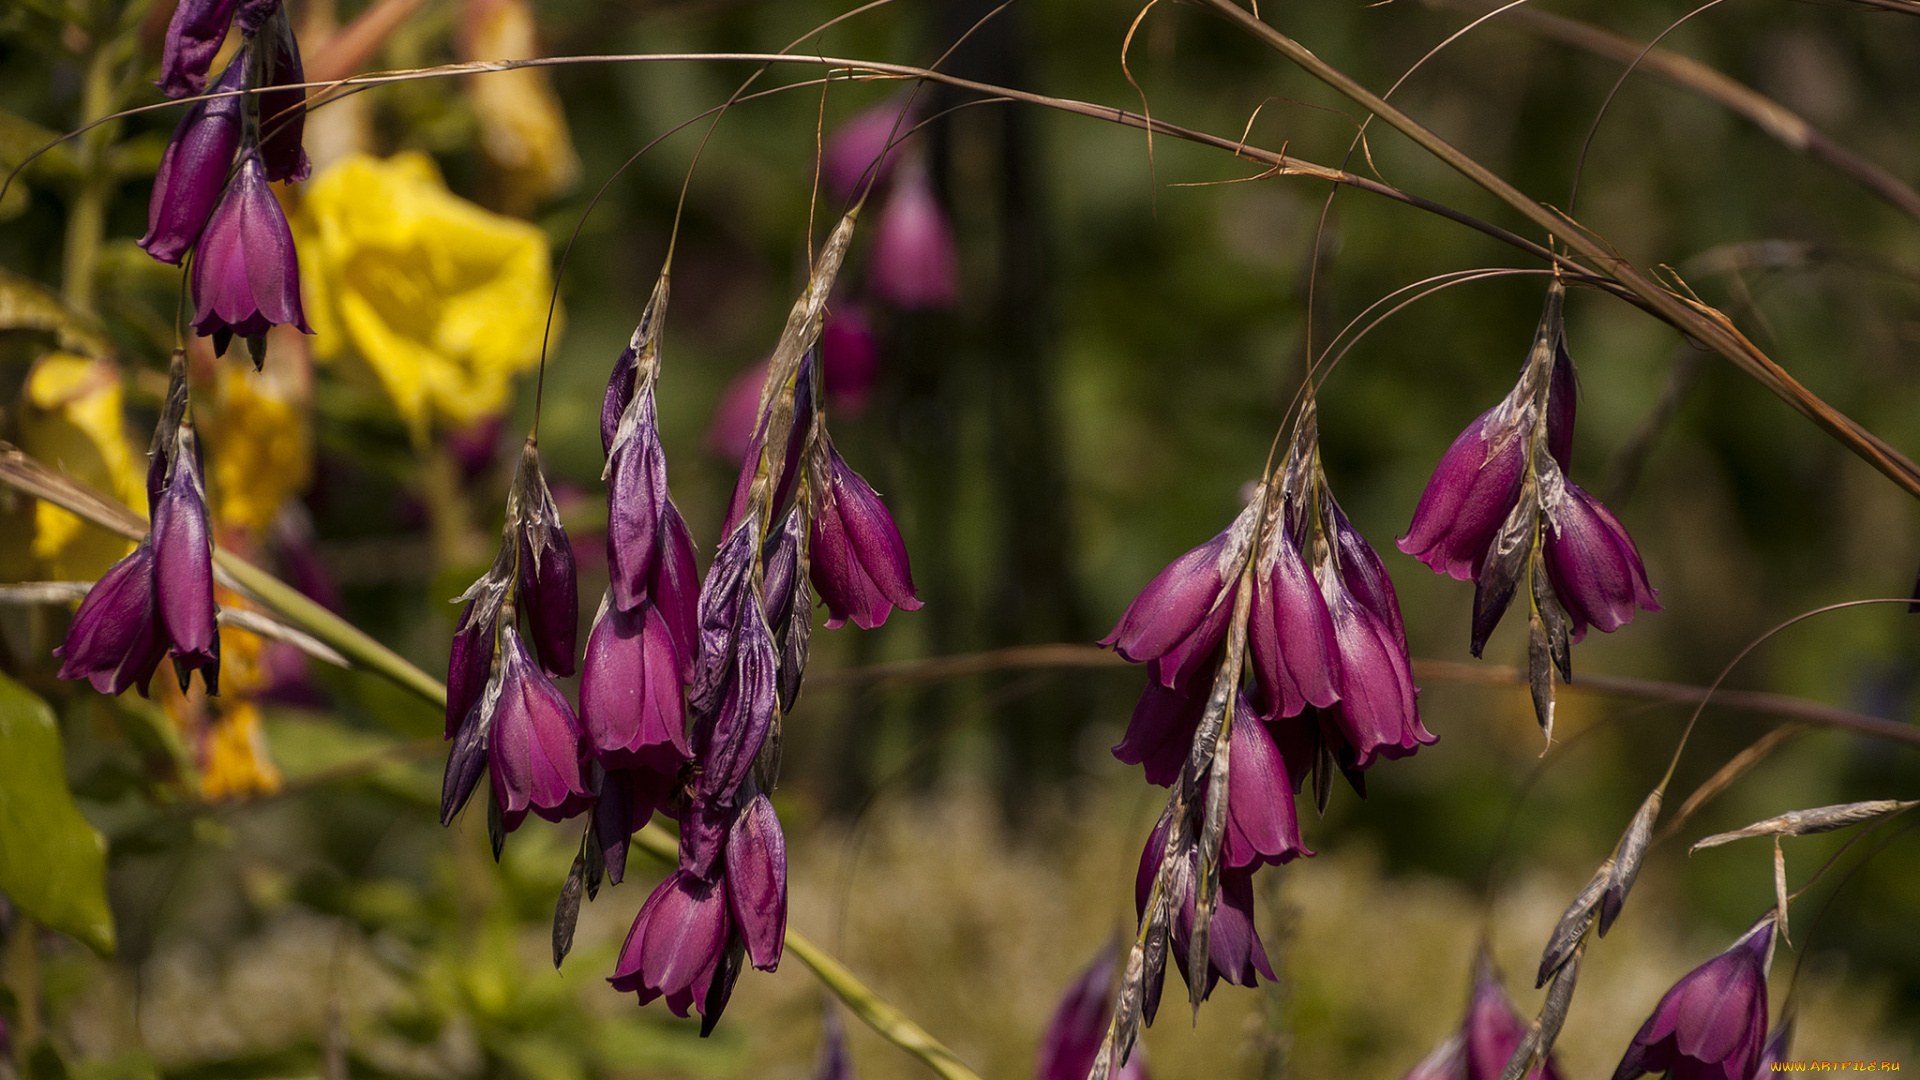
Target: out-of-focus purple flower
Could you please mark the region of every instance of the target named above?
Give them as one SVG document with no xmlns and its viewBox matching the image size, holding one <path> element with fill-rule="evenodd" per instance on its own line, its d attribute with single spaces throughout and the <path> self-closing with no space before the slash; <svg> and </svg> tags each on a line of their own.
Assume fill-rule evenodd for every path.
<svg viewBox="0 0 1920 1080">
<path fill-rule="evenodd" d="M 1118 975 L 1115 950 L 1109 945 L 1066 990 L 1054 1012 L 1036 1057 L 1035 1080 L 1086 1080 L 1103 1041 L 1111 1013 L 1114 989 Z M 1143 1048 L 1136 1044 L 1126 1064 L 1116 1072 L 1116 1080 L 1147 1080 Z"/>
<path fill-rule="evenodd" d="M 617 991 L 637 993 L 640 1005 L 664 996 L 673 1014 L 685 1018 L 691 1008 L 698 1008 L 708 1028 L 717 1020 L 731 990 L 732 975 L 726 970 L 732 924 L 723 883 L 707 881 L 680 869 L 659 884 L 641 908 L 624 943 L 615 973 L 609 981 Z"/>
<path fill-rule="evenodd" d="M 1770 1080 L 1778 1072 L 1772 1066 L 1787 1060 L 1792 1039 L 1794 1024 L 1794 1016 L 1789 1012 L 1769 1037 L 1762 1051 L 1760 1059 L 1751 1080 Z"/>
<path fill-rule="evenodd" d="M 901 309 L 950 308 L 958 301 L 958 263 L 953 232 L 922 164 L 910 161 L 897 175 L 876 221 L 867 281 L 871 293 L 879 299 Z"/>
<path fill-rule="evenodd" d="M 484 417 L 470 424 L 449 431 L 444 437 L 445 445 L 459 468 L 463 481 L 472 482 L 485 474 L 499 459 L 504 418 L 497 414 Z"/>
<path fill-rule="evenodd" d="M 154 259 L 177 266 L 201 234 L 223 191 L 242 135 L 244 99 L 234 95 L 196 102 L 188 108 L 167 145 L 156 173 L 149 206 L 148 233 L 138 242 Z M 211 89 L 217 93 L 242 89 L 248 62 L 248 49 L 243 47 Z"/>
<path fill-rule="evenodd" d="M 1571 639 L 1578 642 L 1589 625 L 1608 633 L 1631 620 L 1636 606 L 1648 611 L 1661 611 L 1636 548 L 1620 522 L 1595 498 L 1569 481 L 1564 484 L 1564 499 L 1546 499 L 1545 564 L 1555 592 L 1572 622 Z"/>
<path fill-rule="evenodd" d="M 155 83 L 169 97 L 178 98 L 202 93 L 206 74 L 226 37 L 241 0 L 182 0 L 175 9 L 164 39 L 160 79 Z"/>
<path fill-rule="evenodd" d="M 495 799 L 508 832 L 515 828 L 529 810 L 555 822 L 587 809 L 592 795 L 582 779 L 579 761 L 582 736 L 575 714 L 553 683 L 536 668 L 515 627 L 505 626 L 501 631 L 498 686 L 489 686 L 485 703 L 493 707 L 492 716 L 484 718 L 488 748 L 488 765 Z"/>
<path fill-rule="evenodd" d="M 1238 868 L 1221 867 L 1217 905 L 1209 927 L 1209 958 L 1201 997 L 1203 1001 L 1221 978 L 1234 985 L 1256 986 L 1256 973 L 1272 981 L 1276 978 L 1253 923 L 1252 865 Z M 1185 872 L 1172 874 L 1173 914 L 1169 946 L 1183 976 L 1191 986 L 1194 978 L 1188 954 L 1195 909 L 1193 882 L 1198 872 L 1198 846 L 1189 855 Z M 1167 823 L 1164 819 L 1156 827 L 1142 853 L 1136 881 L 1136 913 L 1143 918 L 1165 848 Z"/>
<path fill-rule="evenodd" d="M 823 1015 L 821 1040 L 813 1076 L 815 1080 L 855 1080 L 851 1057 L 846 1045 L 840 1020 L 833 1006 L 830 1002 Z M 1075 1080 L 1085 1080 L 1081 1077 Z"/>
<path fill-rule="evenodd" d="M 570 542 L 559 518 L 559 511 L 543 475 L 534 442 L 530 438 L 525 446 L 514 491 L 517 502 L 518 593 L 543 670 L 555 677 L 568 677 L 575 673 L 578 614 L 578 591 L 576 563 Z"/>
<path fill-rule="evenodd" d="M 254 39 L 260 49 L 261 74 L 257 108 L 261 127 L 260 152 L 266 177 L 271 181 L 304 181 L 310 173 L 309 159 L 303 148 L 306 90 L 297 85 L 305 81 L 302 61 L 292 24 L 283 8 L 277 7 Z M 242 23 L 247 23 L 247 12 L 243 8 Z"/>
<path fill-rule="evenodd" d="M 1251 503 L 1228 529 L 1172 562 L 1137 595 L 1114 628 L 1100 643 L 1113 649 L 1132 663 L 1154 662 L 1153 675 L 1165 688 L 1185 684 L 1224 641 L 1234 604 L 1233 590 L 1252 541 L 1259 508 Z"/>
<path fill-rule="evenodd" d="M 1727 950 L 1686 974 L 1666 994 L 1636 1034 L 1612 1080 L 1629 1080 L 1647 1073 L 1667 1072 L 1673 1080 L 1750 1080 L 1757 1072 L 1767 1028 L 1768 1002 L 1766 980 L 1771 958 L 1775 925 L 1771 914 L 1761 920 Z"/>
<path fill-rule="evenodd" d="M 1527 1034 L 1531 1023 L 1515 1009 L 1489 959 L 1483 952 L 1477 961 L 1475 981 L 1467 1013 L 1461 1031 L 1465 1053 L 1462 1080 L 1499 1080 L 1513 1054 Z M 1561 1080 L 1561 1074 L 1555 1064 L 1550 1060 L 1527 1073 L 1527 1080 Z"/>
<path fill-rule="evenodd" d="M 883 624 L 894 608 L 911 611 L 923 606 L 916 597 L 905 547 L 893 518 L 872 488 L 846 464 L 823 431 L 815 448 L 814 462 L 810 468 L 813 506 L 809 545 L 812 582 L 829 613 L 827 627 L 837 628 L 849 620 L 866 630 Z"/>
<path fill-rule="evenodd" d="M 787 865 L 783 834 L 774 808 L 765 794 L 757 794 L 738 812 L 726 844 L 726 892 L 731 915 L 752 965 L 763 971 L 775 971 L 782 956 L 787 909 L 786 880 Z"/>
<path fill-rule="evenodd" d="M 296 252 L 285 214 L 270 190 L 258 152 L 243 152 L 238 169 L 202 234 L 192 265 L 192 283 L 196 306 L 195 329 L 202 336 L 213 336 L 217 354 L 223 354 L 232 337 L 260 338 L 272 324 L 290 324 L 310 334 L 301 302 Z"/>
<path fill-rule="evenodd" d="M 154 555 L 151 535 L 97 581 L 82 602 L 73 619 L 63 644 L 54 653 L 63 660 L 58 676 L 67 680 L 87 678 L 99 693 L 117 695 L 134 686 L 146 697 L 152 676 L 166 653 L 167 641 L 155 613 Z"/>
<path fill-rule="evenodd" d="M 885 186 L 903 154 L 901 145 L 887 151 L 888 140 L 907 135 L 916 122 L 918 110 L 911 105 L 912 98 L 897 96 L 860 112 L 841 124 L 827 140 L 822 157 L 822 177 L 833 196 L 843 202 L 850 200 L 866 185 L 877 189 Z M 863 184 L 871 175 L 872 185 Z"/>
<path fill-rule="evenodd" d="M 190 425 L 181 424 L 162 491 L 151 507 L 156 597 L 159 619 L 170 644 L 169 651 L 183 693 L 192 671 L 200 671 L 208 694 L 217 694 L 220 650 L 213 587 L 210 532 L 198 451 Z"/>
<path fill-rule="evenodd" d="M 587 643 L 580 692 L 580 717 L 595 756 L 610 768 L 642 767 L 670 776 L 692 755 L 685 736 L 685 712 L 682 680 L 684 666 L 665 619 L 657 607 L 645 604 L 625 613 L 604 598 Z"/>
<path fill-rule="evenodd" d="M 856 305 L 842 305 L 831 310 L 824 323 L 821 346 L 824 388 L 830 407 L 855 416 L 863 410 L 869 398 L 878 373 L 880 354 L 878 339 L 863 311 Z"/>
<path fill-rule="evenodd" d="M 727 386 L 715 407 L 706 432 L 706 446 L 713 454 L 729 461 L 738 459 L 750 449 L 758 417 L 759 397 L 767 372 L 767 364 L 761 363 L 742 372 Z"/>
</svg>

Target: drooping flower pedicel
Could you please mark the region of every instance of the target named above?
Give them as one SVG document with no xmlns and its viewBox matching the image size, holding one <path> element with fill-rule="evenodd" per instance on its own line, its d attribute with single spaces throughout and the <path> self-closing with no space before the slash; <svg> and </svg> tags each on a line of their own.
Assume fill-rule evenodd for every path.
<svg viewBox="0 0 1920 1080">
<path fill-rule="evenodd" d="M 1442 457 L 1398 546 L 1443 574 L 1477 583 L 1470 646 L 1477 657 L 1523 584 L 1529 597 L 1529 669 L 1538 721 L 1551 739 L 1554 668 L 1563 681 L 1571 678 L 1570 647 L 1591 626 L 1608 633 L 1630 621 L 1635 609 L 1660 610 L 1637 550 L 1625 530 L 1600 502 L 1568 479 L 1576 405 L 1575 370 L 1565 342 L 1563 284 L 1554 281 L 1522 377 L 1508 396 L 1467 428 Z"/>
</svg>

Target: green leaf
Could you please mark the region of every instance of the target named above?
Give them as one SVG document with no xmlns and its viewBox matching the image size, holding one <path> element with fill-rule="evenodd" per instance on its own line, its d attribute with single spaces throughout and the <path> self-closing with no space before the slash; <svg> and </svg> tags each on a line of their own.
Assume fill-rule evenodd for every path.
<svg viewBox="0 0 1920 1080">
<path fill-rule="evenodd" d="M 102 358 L 112 355 L 112 347 L 92 319 L 70 308 L 56 293 L 32 280 L 5 270 L 0 270 L 0 331 L 17 329 L 52 331 L 61 348 L 92 358 Z"/>
<path fill-rule="evenodd" d="M 60 734 L 48 704 L 11 679 L 0 674 L 0 887 L 23 913 L 49 927 L 71 935 L 104 956 L 115 950 L 115 933 L 105 887 L 106 841 L 80 814 L 67 787 Z"/>
</svg>

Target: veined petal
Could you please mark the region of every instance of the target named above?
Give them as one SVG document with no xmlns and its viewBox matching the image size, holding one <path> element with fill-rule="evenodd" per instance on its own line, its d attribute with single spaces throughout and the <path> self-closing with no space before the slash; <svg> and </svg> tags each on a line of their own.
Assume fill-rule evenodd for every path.
<svg viewBox="0 0 1920 1080">
<path fill-rule="evenodd" d="M 781 957 L 787 910 L 786 883 L 786 856 L 782 831 L 772 804 L 764 794 L 758 794 L 741 811 L 733 824 L 727 845 L 726 889 L 732 916 L 755 968 L 766 971 L 776 970 Z"/>
<path fill-rule="evenodd" d="M 1479 416 L 1447 449 L 1420 499 L 1407 534 L 1396 542 L 1400 550 L 1417 558 L 1436 571 L 1463 581 L 1474 579 L 1489 544 L 1519 497 L 1525 464 L 1525 439 L 1508 425 L 1515 414 L 1504 404 Z"/>
</svg>

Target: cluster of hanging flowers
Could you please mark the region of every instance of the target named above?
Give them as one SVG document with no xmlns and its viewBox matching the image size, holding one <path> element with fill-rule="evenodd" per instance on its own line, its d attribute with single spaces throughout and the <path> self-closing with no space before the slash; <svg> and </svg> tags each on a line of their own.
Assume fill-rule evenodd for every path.
<svg viewBox="0 0 1920 1080">
<path fill-rule="evenodd" d="M 453 742 L 443 787 L 442 822 L 451 822 L 486 770 L 492 778 L 488 820 L 495 853 L 529 810 L 555 821 L 592 811 L 555 923 L 555 962 L 565 957 L 581 895 L 623 878 L 628 841 L 658 811 L 679 823 L 679 865 L 642 903 L 609 982 L 646 1003 L 661 997 L 676 1015 L 701 1014 L 703 1035 L 716 1025 L 744 965 L 772 971 L 781 959 L 786 919 L 786 856 L 781 828 L 770 797 L 778 776 L 781 721 L 800 693 L 816 599 L 828 609 L 828 625 L 879 626 L 893 610 L 919 608 L 898 529 L 876 494 L 838 455 L 827 432 L 819 348 L 828 292 L 844 256 L 857 214 L 850 213 L 831 234 L 775 353 L 721 544 L 703 582 L 697 572 L 690 532 L 669 494 L 655 398 L 669 277 L 663 273 L 608 385 L 600 417 L 609 505 L 607 544 L 609 579 L 585 646 L 577 717 L 553 680 L 574 674 L 577 594 L 573 556 L 530 438 L 509 495 L 503 541 L 493 567 L 466 592 L 449 663 L 447 737 Z"/>
<path fill-rule="evenodd" d="M 1154 1020 L 1168 951 L 1185 978 L 1195 1008 L 1221 979 L 1245 986 L 1274 974 L 1254 926 L 1252 880 L 1255 870 L 1310 854 L 1301 837 L 1292 797 L 1311 774 L 1317 805 L 1324 809 L 1336 771 L 1364 794 L 1363 773 L 1380 759 L 1402 757 L 1435 740 L 1420 720 L 1398 603 L 1383 564 L 1336 503 L 1320 465 L 1316 415 L 1310 400 L 1301 413 L 1286 461 L 1259 484 L 1249 505 L 1224 532 L 1178 559 L 1143 589 L 1102 643 L 1148 668 L 1148 682 L 1115 757 L 1142 766 L 1150 782 L 1171 787 L 1168 803 L 1142 854 L 1135 890 L 1141 928 L 1094 1076 L 1106 1075 L 1126 1062 L 1141 1023 Z"/>
<path fill-rule="evenodd" d="M 155 259 L 177 265 L 192 252 L 191 281 L 196 333 L 213 338 L 216 352 L 223 355 L 234 336 L 245 338 L 257 365 L 264 358 L 264 336 L 271 325 L 289 324 L 310 333 L 302 306 L 295 249 L 287 218 L 268 183 L 305 179 L 310 167 L 302 143 L 305 107 L 302 62 L 291 24 L 280 0 L 183 0 L 175 11 L 165 39 L 159 87 L 171 98 L 215 94 L 191 104 L 164 152 L 150 199 L 148 232 L 138 243 Z M 208 71 L 235 21 L 244 41 L 221 74 L 208 86 Z"/>
</svg>

